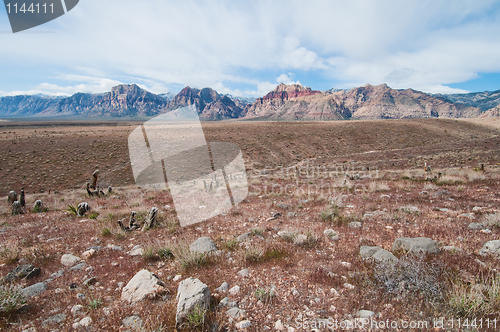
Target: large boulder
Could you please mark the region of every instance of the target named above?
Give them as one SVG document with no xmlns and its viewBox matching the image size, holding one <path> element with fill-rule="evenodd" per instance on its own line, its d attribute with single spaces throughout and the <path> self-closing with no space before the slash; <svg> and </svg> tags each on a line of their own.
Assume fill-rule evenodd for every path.
<svg viewBox="0 0 500 332">
<path fill-rule="evenodd" d="M 205 254 L 203 253 L 207 253 L 218 250 L 215 244 L 210 238 L 206 237 L 200 237 L 190 245 L 190 251 Z"/>
<path fill-rule="evenodd" d="M 208 286 L 203 283 L 199 280 L 194 278 L 187 278 L 179 283 L 177 295 L 177 305 L 176 324 L 178 325 L 182 324 L 186 317 L 195 310 L 203 310 L 208 309 L 210 302 L 210 292 Z"/>
<path fill-rule="evenodd" d="M 122 292 L 121 298 L 123 301 L 134 302 L 138 302 L 142 300 L 147 297 L 154 297 L 159 294 L 165 291 L 164 284 L 156 275 L 152 273 L 147 270 L 143 269 L 136 274 L 123 289 Z"/>
<path fill-rule="evenodd" d="M 490 255 L 494 255 L 500 258 L 500 240 L 491 240 L 484 244 L 484 245 L 480 251 L 479 254 L 483 256 Z"/>
<path fill-rule="evenodd" d="M 400 251 L 411 252 L 415 253 L 416 252 L 420 252 L 428 254 L 435 254 L 440 252 L 439 248 L 435 241 L 429 238 L 422 237 L 412 238 L 402 237 L 404 238 L 399 238 L 394 241 L 392 250 L 393 252 Z"/>
<path fill-rule="evenodd" d="M 369 246 L 362 246 L 360 249 L 360 254 L 362 258 L 367 260 L 371 259 L 377 262 L 395 262 L 399 260 L 390 252 L 382 248 L 374 246 L 373 247 Z"/>
</svg>

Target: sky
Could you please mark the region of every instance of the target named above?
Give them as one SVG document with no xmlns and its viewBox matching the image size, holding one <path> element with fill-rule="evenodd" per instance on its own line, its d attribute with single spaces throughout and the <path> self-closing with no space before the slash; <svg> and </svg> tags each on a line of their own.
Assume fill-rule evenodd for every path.
<svg viewBox="0 0 500 332">
<path fill-rule="evenodd" d="M 346 89 L 369 84 L 375 85 L 385 83 L 396 89 L 410 88 L 431 93 L 459 93 L 500 90 L 500 1 L 380 0 L 245 1 L 95 0 L 81 0 L 74 9 L 49 23 L 18 33 L 12 33 L 5 7 L 0 7 L 0 96 L 27 94 L 71 95 L 77 92 L 99 93 L 109 91 L 114 85 L 135 83 L 154 93 L 176 93 L 186 86 L 197 88 L 210 87 L 224 94 L 261 97 L 281 83 L 299 83 L 315 90 Z"/>
</svg>

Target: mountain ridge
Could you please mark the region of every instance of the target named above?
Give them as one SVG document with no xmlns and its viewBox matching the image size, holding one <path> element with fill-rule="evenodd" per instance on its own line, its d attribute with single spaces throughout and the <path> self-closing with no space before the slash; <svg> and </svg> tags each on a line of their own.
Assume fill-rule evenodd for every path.
<svg viewBox="0 0 500 332">
<path fill-rule="evenodd" d="M 201 120 L 214 121 L 229 119 L 297 120 L 389 119 L 441 117 L 448 118 L 498 116 L 500 103 L 500 90 L 454 95 L 430 94 L 411 89 L 392 89 L 385 84 L 375 85 L 367 85 L 350 89 L 331 89 L 324 91 L 313 90 L 298 84 L 287 85 L 282 83 L 261 98 L 237 97 L 220 93 L 210 88 L 197 89 L 187 86 L 175 95 L 171 93 L 155 94 L 141 88 L 135 84 L 124 84 L 113 87 L 110 92 L 94 94 L 80 92 L 68 97 L 55 97 L 32 95 L 0 97 L 0 117 L 29 117 L 80 116 L 96 118 L 144 117 L 150 117 L 189 105 L 196 105 Z"/>
</svg>

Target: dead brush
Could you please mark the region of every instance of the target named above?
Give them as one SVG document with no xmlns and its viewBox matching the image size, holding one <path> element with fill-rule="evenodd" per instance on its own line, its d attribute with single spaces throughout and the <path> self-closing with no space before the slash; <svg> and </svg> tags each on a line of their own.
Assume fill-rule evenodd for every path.
<svg viewBox="0 0 500 332">
<path fill-rule="evenodd" d="M 19 260 L 22 249 L 21 245 L 18 239 L 14 238 L 11 238 L 4 242 L 5 243 L 0 244 L 0 262 L 3 264 L 12 264 L 18 261 Z"/>
</svg>

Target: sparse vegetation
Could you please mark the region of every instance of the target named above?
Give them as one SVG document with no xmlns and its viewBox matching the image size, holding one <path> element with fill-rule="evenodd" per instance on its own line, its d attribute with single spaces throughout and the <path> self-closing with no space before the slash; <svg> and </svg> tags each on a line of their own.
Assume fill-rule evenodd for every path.
<svg viewBox="0 0 500 332">
<path fill-rule="evenodd" d="M 208 257 L 206 254 L 190 251 L 188 244 L 178 244 L 172 248 L 172 252 L 175 259 L 181 271 L 188 271 L 192 269 L 197 269 L 208 263 Z"/>
<path fill-rule="evenodd" d="M 0 313 L 4 312 L 9 312 L 25 304 L 26 300 L 25 296 L 21 292 L 21 287 L 16 285 L 12 285 L 6 284 L 8 285 L 0 285 Z"/>
<path fill-rule="evenodd" d="M 449 297 L 449 304 L 453 310 L 455 312 L 461 316 L 469 318 L 480 317 L 488 317 L 497 313 L 500 312 L 500 274 L 492 274 L 486 277 L 481 276 L 477 283 L 468 284 L 461 280 L 453 282 Z"/>
</svg>

